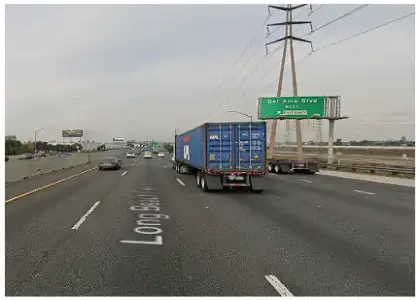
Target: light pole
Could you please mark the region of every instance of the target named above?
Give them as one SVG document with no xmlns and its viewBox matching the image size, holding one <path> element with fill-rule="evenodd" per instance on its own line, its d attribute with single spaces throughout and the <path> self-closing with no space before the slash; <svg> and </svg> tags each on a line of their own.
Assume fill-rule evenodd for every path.
<svg viewBox="0 0 420 300">
<path fill-rule="evenodd" d="M 36 155 L 36 144 L 37 140 L 36 136 L 37 132 L 43 130 L 43 128 L 38 128 L 40 129 L 35 129 L 34 132 L 34 155 Z"/>
<path fill-rule="evenodd" d="M 243 115 L 249 118 L 250 118 L 251 123 L 253 121 L 253 117 L 252 116 L 242 112 L 233 110 L 229 110 L 225 112 L 228 113 L 235 113 Z"/>
</svg>

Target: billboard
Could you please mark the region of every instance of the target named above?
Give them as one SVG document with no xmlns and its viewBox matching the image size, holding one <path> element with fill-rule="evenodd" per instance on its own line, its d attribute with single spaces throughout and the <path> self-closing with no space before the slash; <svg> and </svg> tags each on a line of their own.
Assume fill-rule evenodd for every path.
<svg viewBox="0 0 420 300">
<path fill-rule="evenodd" d="M 83 135 L 83 130 L 81 129 L 74 129 L 72 130 L 62 130 L 62 137 L 82 137 Z"/>
</svg>

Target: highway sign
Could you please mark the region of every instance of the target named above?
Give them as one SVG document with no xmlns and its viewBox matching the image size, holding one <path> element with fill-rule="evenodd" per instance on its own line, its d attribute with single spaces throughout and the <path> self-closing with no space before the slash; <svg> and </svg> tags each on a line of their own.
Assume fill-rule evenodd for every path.
<svg viewBox="0 0 420 300">
<path fill-rule="evenodd" d="M 259 98 L 258 109 L 258 113 L 259 119 L 310 119 L 325 116 L 325 96 L 297 96 L 295 97 L 263 97 Z"/>
<path fill-rule="evenodd" d="M 156 147 L 160 147 L 160 143 L 156 141 L 152 141 L 152 146 Z"/>
</svg>

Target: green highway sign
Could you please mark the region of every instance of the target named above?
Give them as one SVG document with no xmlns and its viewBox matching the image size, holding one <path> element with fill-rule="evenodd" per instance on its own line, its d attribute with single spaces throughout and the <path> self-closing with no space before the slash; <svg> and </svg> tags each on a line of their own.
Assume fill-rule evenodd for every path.
<svg viewBox="0 0 420 300">
<path fill-rule="evenodd" d="M 321 118 L 325 116 L 325 96 L 297 96 L 295 97 L 263 97 L 259 98 L 258 109 L 258 113 L 259 119 L 306 119 Z"/>
</svg>

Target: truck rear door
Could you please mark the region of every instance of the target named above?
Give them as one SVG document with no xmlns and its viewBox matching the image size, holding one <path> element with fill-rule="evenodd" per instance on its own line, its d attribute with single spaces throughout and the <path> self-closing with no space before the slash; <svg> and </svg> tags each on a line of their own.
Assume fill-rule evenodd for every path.
<svg viewBox="0 0 420 300">
<path fill-rule="evenodd" d="M 207 165 L 208 169 L 221 171 L 224 170 L 231 170 L 233 166 L 234 162 L 233 151 L 234 132 L 233 125 L 229 123 L 221 123 L 217 124 L 207 124 L 207 128 L 206 132 L 207 136 Z"/>
<path fill-rule="evenodd" d="M 241 123 L 235 125 L 235 169 L 240 170 L 265 171 L 266 140 L 266 122 L 257 122 L 255 123 Z"/>
<path fill-rule="evenodd" d="M 266 141 L 266 123 L 262 122 L 250 123 L 244 122 L 242 123 L 230 123 L 208 124 L 206 132 L 207 136 L 207 166 L 209 170 L 228 171 L 265 171 Z"/>
</svg>

